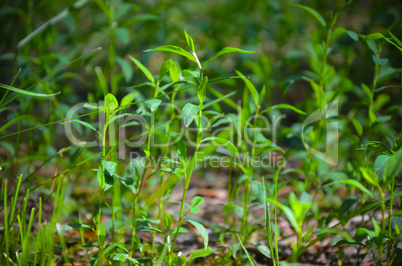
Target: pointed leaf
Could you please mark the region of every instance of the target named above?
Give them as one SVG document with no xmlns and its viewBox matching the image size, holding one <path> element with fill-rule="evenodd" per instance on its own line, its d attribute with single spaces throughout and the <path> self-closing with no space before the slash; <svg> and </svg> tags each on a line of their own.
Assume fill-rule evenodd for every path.
<svg viewBox="0 0 402 266">
<path fill-rule="evenodd" d="M 198 249 L 191 252 L 189 259 L 188 264 L 191 265 L 193 261 L 197 258 L 209 256 L 214 250 L 213 248 L 209 247 L 206 249 Z"/>
<path fill-rule="evenodd" d="M 171 225 L 172 223 L 172 219 L 170 215 L 166 212 L 164 214 L 164 223 L 167 229 L 170 230 Z"/>
<path fill-rule="evenodd" d="M 311 14 L 323 27 L 326 27 L 326 22 L 322 16 L 315 10 L 310 7 L 302 5 L 295 5 L 295 6 L 304 10 Z"/>
<path fill-rule="evenodd" d="M 145 52 L 156 51 L 162 51 L 175 53 L 183 56 L 191 60 L 192 61 L 197 63 L 197 62 L 193 55 L 180 47 L 172 45 L 166 45 L 162 46 L 152 49 L 145 50 Z"/>
<path fill-rule="evenodd" d="M 162 81 L 163 77 L 168 73 L 171 67 L 172 59 L 170 59 L 166 60 L 162 65 L 159 73 L 158 79 L 158 83 Z"/>
<path fill-rule="evenodd" d="M 297 232 L 301 232 L 301 228 L 300 228 L 298 223 L 292 210 L 288 207 L 284 205 L 273 199 L 267 198 L 265 200 L 275 205 L 281 209 L 285 214 L 287 218 L 293 227 L 296 231 Z"/>
<path fill-rule="evenodd" d="M 203 103 L 204 99 L 205 101 L 206 94 L 206 90 L 208 82 L 208 77 L 204 77 L 199 86 L 198 85 L 198 89 L 197 92 L 200 103 Z"/>
<path fill-rule="evenodd" d="M 197 230 L 198 230 L 200 234 L 203 239 L 204 243 L 204 249 L 207 249 L 208 245 L 208 243 L 209 237 L 207 232 L 204 226 L 201 224 L 195 221 L 191 220 L 186 220 L 190 223 L 195 226 Z"/>
<path fill-rule="evenodd" d="M 359 168 L 362 174 L 362 175 L 366 181 L 372 185 L 377 187 L 379 186 L 378 182 L 378 178 L 377 174 L 372 171 L 371 169 L 363 167 L 361 167 Z"/>
<path fill-rule="evenodd" d="M 223 145 L 228 149 L 231 154 L 235 156 L 238 154 L 238 150 L 236 146 L 228 140 L 222 138 L 216 137 L 209 137 L 204 139 L 200 142 L 213 141 L 214 141 L 218 144 Z"/>
<path fill-rule="evenodd" d="M 105 174 L 112 176 L 114 175 L 116 169 L 116 165 L 117 165 L 115 162 L 102 160 L 102 164 L 105 168 Z"/>
<path fill-rule="evenodd" d="M 141 63 L 136 59 L 130 56 L 128 57 L 136 64 L 138 68 L 140 68 L 143 73 L 145 74 L 149 81 L 151 81 L 153 85 L 155 85 L 155 81 L 152 75 L 148 69 Z"/>
<path fill-rule="evenodd" d="M 299 114 L 306 115 L 306 113 L 299 109 L 290 105 L 286 104 L 279 104 L 272 106 L 260 112 L 261 115 L 270 111 L 274 109 L 288 109 L 293 111 Z"/>
<path fill-rule="evenodd" d="M 393 154 L 392 156 L 387 163 L 387 164 L 384 170 L 384 177 L 385 181 L 387 181 L 392 180 L 392 179 L 397 177 L 397 176 L 402 169 L 402 150 L 400 150 Z"/>
<path fill-rule="evenodd" d="M 35 93 L 30 91 L 19 89 L 5 84 L 1 84 L 0 82 L 0 87 L 5 89 L 19 93 L 30 96 L 39 97 L 51 97 L 55 95 L 60 94 L 60 92 L 55 93 L 51 94 L 45 94 Z"/>
<path fill-rule="evenodd" d="M 386 58 L 380 58 L 375 55 L 372 56 L 374 62 L 379 65 L 384 65 L 388 63 L 388 59 Z"/>
<path fill-rule="evenodd" d="M 186 30 L 184 30 L 185 37 L 188 45 L 190 49 L 193 53 L 195 53 L 194 44 L 193 40 L 191 36 L 187 34 Z"/>
<path fill-rule="evenodd" d="M 98 66 L 96 66 L 95 69 L 96 74 L 100 83 L 101 88 L 104 95 L 105 97 L 108 93 L 108 89 L 106 79 L 101 68 Z"/>
<path fill-rule="evenodd" d="M 114 95 L 110 93 L 108 93 L 105 97 L 105 107 L 108 114 L 113 113 L 113 112 L 118 106 L 118 102 Z"/>
<path fill-rule="evenodd" d="M 345 180 L 343 180 L 332 182 L 324 186 L 324 187 L 329 186 L 336 184 L 344 184 L 351 185 L 359 189 L 364 192 L 368 195 L 373 198 L 375 198 L 373 193 L 364 186 L 359 182 L 355 180 L 349 179 Z"/>
<path fill-rule="evenodd" d="M 237 237 L 241 245 L 243 250 L 246 254 L 250 262 L 253 266 L 257 266 L 257 265 L 254 260 L 253 258 L 247 250 L 243 244 L 238 234 L 236 234 Z"/>
<path fill-rule="evenodd" d="M 391 157 L 387 155 L 379 155 L 376 159 L 374 163 L 373 171 L 376 173 L 380 181 L 383 179 L 384 173 L 385 168 L 388 162 Z"/>
<path fill-rule="evenodd" d="M 130 105 L 138 94 L 138 92 L 134 92 L 127 94 L 121 101 L 120 105 L 122 108 L 123 106 L 125 110 L 126 109 L 130 106 L 127 105 Z"/>
<path fill-rule="evenodd" d="M 145 102 L 145 104 L 149 107 L 151 111 L 155 111 L 158 107 L 162 101 L 159 99 L 152 99 Z"/>
<path fill-rule="evenodd" d="M 232 53 L 236 52 L 241 53 L 255 53 L 254 51 L 250 51 L 244 50 L 237 48 L 229 47 L 225 47 L 214 56 L 205 62 L 202 66 L 203 68 L 210 63 L 219 57 L 228 53 Z"/>
<path fill-rule="evenodd" d="M 236 70 L 237 75 L 245 82 L 246 86 L 249 90 L 254 100 L 256 106 L 258 106 L 259 100 L 259 95 L 255 87 L 247 77 L 246 77 L 240 72 Z"/>
<path fill-rule="evenodd" d="M 99 134 L 100 134 L 97 129 L 90 124 L 84 121 L 83 121 L 76 119 L 72 119 L 64 123 L 61 124 L 65 125 L 70 123 L 74 123 L 75 122 L 80 124 L 88 128 L 89 128 Z"/>
<path fill-rule="evenodd" d="M 194 105 L 190 103 L 188 103 L 183 107 L 182 111 L 185 127 L 188 127 L 194 119 L 197 114 L 199 110 L 199 106 Z"/>
</svg>

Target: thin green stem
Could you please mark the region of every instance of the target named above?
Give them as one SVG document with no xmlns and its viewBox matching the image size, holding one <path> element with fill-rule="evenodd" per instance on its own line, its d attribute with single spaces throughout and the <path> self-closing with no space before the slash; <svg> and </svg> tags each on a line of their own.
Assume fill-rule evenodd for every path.
<svg viewBox="0 0 402 266">
<path fill-rule="evenodd" d="M 395 178 L 392 178 L 391 184 L 391 188 L 390 192 L 391 196 L 389 209 L 388 216 L 388 236 L 389 238 L 387 252 L 387 265 L 390 265 L 391 261 L 391 246 L 393 241 L 392 228 L 391 221 L 393 209 L 393 204 L 394 198 L 393 193 L 394 195 Z"/>
</svg>

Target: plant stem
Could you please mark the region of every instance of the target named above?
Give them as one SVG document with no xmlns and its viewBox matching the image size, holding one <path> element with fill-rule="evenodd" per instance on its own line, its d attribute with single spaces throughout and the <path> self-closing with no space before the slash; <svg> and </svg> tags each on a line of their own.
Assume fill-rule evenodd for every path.
<svg viewBox="0 0 402 266">
<path fill-rule="evenodd" d="M 388 216 L 388 237 L 390 238 L 388 242 L 387 255 L 387 265 L 390 265 L 391 261 L 391 245 L 393 241 L 392 233 L 392 229 L 391 220 L 393 210 L 394 192 L 395 178 L 392 178 L 391 184 L 391 188 L 390 192 L 391 196 L 389 209 Z"/>
</svg>

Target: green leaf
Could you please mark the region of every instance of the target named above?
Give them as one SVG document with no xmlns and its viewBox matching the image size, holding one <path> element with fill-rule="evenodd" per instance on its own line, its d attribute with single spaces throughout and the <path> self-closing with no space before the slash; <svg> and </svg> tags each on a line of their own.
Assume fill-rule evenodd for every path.
<svg viewBox="0 0 402 266">
<path fill-rule="evenodd" d="M 336 247 L 347 244 L 348 245 L 358 245 L 365 246 L 364 244 L 351 240 L 344 239 L 339 241 L 332 247 Z"/>
<path fill-rule="evenodd" d="M 101 88 L 104 96 L 106 96 L 108 93 L 108 89 L 106 79 L 101 68 L 98 66 L 96 66 L 95 69 L 96 74 L 100 83 Z"/>
<path fill-rule="evenodd" d="M 204 77 L 198 87 L 198 88 L 197 92 L 200 103 L 203 103 L 206 97 L 206 90 L 208 82 L 208 77 Z"/>
<path fill-rule="evenodd" d="M 350 117 L 348 117 L 348 118 L 352 123 L 355 128 L 358 135 L 361 136 L 363 133 L 363 128 L 360 122 L 354 118 Z"/>
<path fill-rule="evenodd" d="M 118 102 L 114 95 L 110 93 L 108 93 L 105 97 L 105 101 L 104 106 L 105 104 L 106 111 L 108 114 L 113 113 L 113 112 L 118 106 Z"/>
<path fill-rule="evenodd" d="M 103 190 L 105 186 L 105 179 L 104 174 L 100 166 L 97 171 L 97 179 L 101 189 Z"/>
<path fill-rule="evenodd" d="M 199 106 L 194 105 L 190 103 L 188 103 L 183 107 L 182 111 L 185 127 L 188 127 L 194 119 L 197 114 L 199 110 Z"/>
<path fill-rule="evenodd" d="M 112 176 L 114 175 L 116 169 L 116 165 L 117 165 L 115 162 L 102 160 L 102 164 L 105 168 L 105 174 Z"/>
<path fill-rule="evenodd" d="M 386 86 L 383 86 L 379 88 L 377 88 L 373 91 L 375 92 L 379 92 L 385 89 L 389 88 L 398 87 L 396 88 L 401 88 L 402 86 L 400 85 L 390 85 Z"/>
<path fill-rule="evenodd" d="M 299 227 L 300 226 L 303 224 L 304 218 L 307 212 L 311 206 L 311 203 L 305 203 L 298 200 L 296 196 L 292 191 L 289 195 L 289 205 L 290 205 L 292 210 L 295 218 L 298 223 Z"/>
<path fill-rule="evenodd" d="M 208 245 L 208 241 L 209 237 L 207 232 L 204 226 L 201 224 L 193 220 L 186 220 L 190 223 L 194 226 L 195 226 L 197 230 L 198 230 L 200 234 L 203 239 L 204 243 L 204 249 L 207 249 Z"/>
<path fill-rule="evenodd" d="M 129 188 L 134 195 L 137 193 L 137 187 L 136 189 L 135 179 L 131 177 L 127 177 L 123 179 L 120 179 L 120 180 L 125 187 Z"/>
<path fill-rule="evenodd" d="M 366 228 L 362 227 L 359 227 L 356 231 L 354 239 L 356 240 L 356 242 L 362 243 L 363 240 L 369 236 L 370 238 L 374 238 L 376 236 L 375 233 L 376 232 L 371 231 Z"/>
<path fill-rule="evenodd" d="M 126 109 L 130 106 L 127 105 L 130 105 L 138 94 L 138 92 L 134 92 L 127 94 L 121 101 L 120 105 L 122 108 L 123 106 L 125 110 Z"/>
<path fill-rule="evenodd" d="M 373 171 L 376 173 L 380 181 L 383 179 L 384 173 L 385 168 L 388 162 L 391 157 L 387 155 L 379 155 L 376 159 L 374 163 Z"/>
<path fill-rule="evenodd" d="M 82 121 L 78 119 L 72 119 L 64 123 L 61 124 L 65 125 L 70 123 L 74 123 L 75 122 L 80 124 L 88 128 L 89 128 L 99 134 L 100 134 L 98 130 L 90 124 L 84 121 Z"/>
<path fill-rule="evenodd" d="M 364 192 L 368 195 L 373 198 L 375 198 L 373 193 L 364 186 L 359 182 L 355 180 L 349 179 L 345 179 L 347 180 L 343 180 L 335 181 L 325 185 L 324 187 L 333 185 L 338 184 L 344 184 L 351 185 L 359 189 Z"/>
<path fill-rule="evenodd" d="M 295 230 L 299 233 L 301 232 L 301 229 L 298 223 L 292 210 L 288 207 L 284 205 L 273 199 L 267 198 L 266 197 L 266 201 L 275 205 L 281 209 L 285 214 L 287 218 Z"/>
<path fill-rule="evenodd" d="M 150 99 L 152 100 L 145 101 L 145 104 L 149 107 L 151 111 L 155 111 L 158 107 L 162 101 L 159 99 Z"/>
<path fill-rule="evenodd" d="M 99 107 L 97 107 L 99 106 L 93 103 L 86 103 L 82 106 L 84 107 L 91 110 L 98 110 Z"/>
<path fill-rule="evenodd" d="M 387 181 L 391 180 L 394 178 L 396 178 L 399 173 L 402 169 L 402 150 L 400 150 L 395 153 L 395 155 L 394 153 L 387 163 L 384 170 L 384 180 Z"/>
<path fill-rule="evenodd" d="M 216 137 L 209 137 L 204 139 L 200 142 L 213 141 L 215 141 L 217 144 L 224 145 L 229 151 L 232 155 L 236 156 L 238 154 L 238 150 L 237 147 L 228 140 L 222 138 Z"/>
<path fill-rule="evenodd" d="M 378 181 L 378 177 L 376 173 L 374 173 L 371 169 L 363 167 L 359 167 L 360 171 L 362 174 L 362 175 L 367 182 L 374 186 L 379 187 Z"/>
<path fill-rule="evenodd" d="M 388 63 L 388 59 L 386 58 L 380 58 L 375 55 L 372 56 L 374 62 L 379 65 L 384 65 Z"/>
<path fill-rule="evenodd" d="M 339 27 L 332 32 L 330 36 L 330 40 L 336 39 L 337 38 L 345 34 L 346 34 L 352 39 L 355 41 L 358 41 L 358 36 L 354 31 L 343 29 L 345 28 Z"/>
<path fill-rule="evenodd" d="M 179 140 L 178 145 L 177 143 L 178 148 L 178 152 L 181 157 L 183 160 L 187 160 L 187 148 L 184 142 L 182 141 L 184 140 Z"/>
<path fill-rule="evenodd" d="M 272 106 L 260 112 L 261 115 L 270 111 L 274 109 L 288 109 L 293 111 L 299 114 L 306 115 L 306 113 L 299 109 L 288 104 L 278 104 L 273 106 Z"/>
<path fill-rule="evenodd" d="M 197 63 L 197 61 L 192 54 L 191 54 L 185 50 L 180 47 L 172 45 L 166 45 L 162 46 L 152 49 L 145 50 L 145 52 L 156 51 L 162 51 L 175 53 L 183 56 L 191 60 L 192 61 Z"/>
<path fill-rule="evenodd" d="M 257 266 L 257 265 L 254 260 L 252 256 L 249 253 L 243 244 L 238 234 L 236 234 L 237 237 L 241 245 L 243 250 L 246 254 L 250 262 L 253 266 Z"/>
<path fill-rule="evenodd" d="M 189 261 L 188 264 L 191 265 L 193 261 L 197 258 L 209 256 L 214 250 L 213 248 L 209 247 L 206 249 L 200 249 L 192 251 L 192 252 L 189 257 Z"/>
<path fill-rule="evenodd" d="M 163 77 L 168 73 L 171 68 L 171 67 L 173 60 L 171 59 L 166 60 L 162 65 L 159 73 L 158 79 L 158 83 L 162 81 Z"/>
<path fill-rule="evenodd" d="M 372 100 L 373 96 L 371 91 L 369 87 L 362 83 L 361 86 L 363 90 L 366 94 L 368 97 L 370 101 L 371 104 Z"/>
<path fill-rule="evenodd" d="M 152 75 L 148 69 L 141 63 L 136 59 L 130 56 L 129 57 L 146 76 L 147 77 L 149 81 L 151 81 L 153 85 L 155 85 L 155 81 Z"/>
<path fill-rule="evenodd" d="M 164 214 L 164 223 L 168 231 L 169 230 L 170 230 L 171 225 L 172 223 L 172 219 L 170 215 L 166 212 Z"/>
<path fill-rule="evenodd" d="M 247 77 L 246 77 L 240 72 L 236 70 L 237 75 L 245 82 L 246 86 L 249 90 L 254 100 L 255 104 L 255 106 L 258 106 L 259 100 L 259 95 L 255 87 Z"/>
<path fill-rule="evenodd" d="M 194 197 L 190 205 L 190 211 L 195 214 L 197 214 L 199 211 L 199 207 L 197 206 L 201 205 L 204 201 L 205 203 L 205 199 L 199 196 L 195 196 L 197 197 Z"/>
<path fill-rule="evenodd" d="M 183 83 L 187 83 L 189 82 L 184 80 L 182 81 L 171 82 L 164 85 L 163 86 L 158 88 L 158 93 L 161 92 L 162 92 L 168 88 L 175 85 Z"/>
<path fill-rule="evenodd" d="M 347 33 L 347 30 L 341 27 L 339 27 L 332 31 L 332 32 L 329 39 L 330 39 L 331 42 L 334 39 L 338 38 L 343 35 Z"/>
<path fill-rule="evenodd" d="M 268 258 L 272 258 L 272 255 L 270 250 L 267 246 L 262 244 L 260 244 L 256 245 L 257 248 L 261 253 L 262 254 L 266 257 Z"/>
<path fill-rule="evenodd" d="M 338 214 L 338 218 L 342 219 L 342 218 L 346 217 L 352 213 L 355 209 L 359 201 L 359 198 L 355 197 L 351 197 L 343 201 L 342 204 L 338 210 L 335 212 Z"/>
<path fill-rule="evenodd" d="M 195 54 L 194 44 L 193 40 L 191 36 L 187 34 L 186 30 L 184 30 L 185 37 L 188 45 L 191 51 Z"/>
<path fill-rule="evenodd" d="M 44 94 L 36 93 L 29 91 L 16 88 L 8 85 L 2 84 L 0 82 L 0 87 L 5 89 L 19 93 L 30 96 L 39 97 L 51 97 L 55 95 L 60 94 L 60 92 L 55 93 L 51 94 Z"/>
<path fill-rule="evenodd" d="M 351 38 L 355 41 L 358 41 L 358 39 L 359 41 L 358 36 L 354 31 L 348 30 L 347 32 L 350 38 Z"/>
<path fill-rule="evenodd" d="M 133 71 L 132 64 L 129 62 L 120 57 L 115 56 L 115 62 L 119 65 L 124 76 L 124 78 L 127 85 L 131 80 L 133 75 Z"/>
<path fill-rule="evenodd" d="M 265 196 L 263 184 L 259 181 L 255 180 L 252 180 L 251 183 L 252 187 L 252 191 L 256 199 L 262 204 L 266 204 L 265 201 Z"/>
<path fill-rule="evenodd" d="M 373 33 L 368 35 L 364 38 L 367 40 L 370 40 L 381 39 L 385 37 L 380 33 Z"/>
<path fill-rule="evenodd" d="M 387 147 L 387 146 L 382 143 L 378 141 L 368 141 L 364 142 L 364 148 L 360 148 L 356 150 L 372 150 L 380 152 L 391 156 L 391 155 L 395 153 Z"/>
<path fill-rule="evenodd" d="M 315 10 L 310 7 L 302 5 L 295 5 L 295 6 L 304 10 L 311 14 L 323 27 L 326 27 L 326 22 L 322 16 Z"/>
<path fill-rule="evenodd" d="M 80 228 L 91 229 L 91 226 L 90 226 L 86 224 L 68 224 L 61 226 L 58 230 L 59 232 L 63 232 L 67 230 Z"/>
<path fill-rule="evenodd" d="M 202 66 L 203 68 L 213 61 L 219 57 L 228 53 L 232 53 L 236 52 L 241 53 L 256 53 L 253 51 L 248 51 L 237 48 L 229 47 L 225 47 L 214 56 L 206 61 Z"/>
</svg>

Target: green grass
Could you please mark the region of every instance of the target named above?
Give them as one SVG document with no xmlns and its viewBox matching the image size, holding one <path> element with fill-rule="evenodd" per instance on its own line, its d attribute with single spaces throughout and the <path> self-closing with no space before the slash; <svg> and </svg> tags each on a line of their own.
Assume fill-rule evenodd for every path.
<svg viewBox="0 0 402 266">
<path fill-rule="evenodd" d="M 359 3 L 352 1 L 338 5 L 314 2 L 308 5 L 292 1 L 255 1 L 253 5 L 238 1 L 222 6 L 201 2 L 176 6 L 168 1 L 139 5 L 122 1 L 84 1 L 72 5 L 67 0 L 51 6 L 49 1 L 24 3 L 19 6 L 8 2 L 1 8 L 3 27 L 1 31 L 9 40 L 0 44 L 0 60 L 10 65 L 0 69 L 0 174 L 1 181 L 0 265 L 54 265 L 63 264 L 120 265 L 283 265 L 308 261 L 308 256 L 320 242 L 328 244 L 324 248 L 339 258 L 338 264 L 358 264 L 372 260 L 378 265 L 398 265 L 402 260 L 400 243 L 402 222 L 400 185 L 402 165 L 401 93 L 402 69 L 399 61 L 402 50 L 400 17 L 391 11 L 399 6 L 379 8 L 370 2 L 358 17 Z M 194 189 L 225 192 L 218 205 L 211 205 L 211 198 Z M 356 250 L 357 256 L 350 252 L 349 245 Z"/>
</svg>

